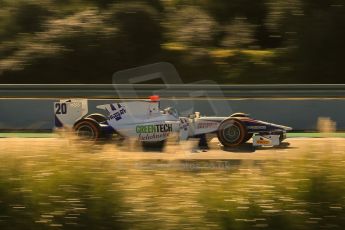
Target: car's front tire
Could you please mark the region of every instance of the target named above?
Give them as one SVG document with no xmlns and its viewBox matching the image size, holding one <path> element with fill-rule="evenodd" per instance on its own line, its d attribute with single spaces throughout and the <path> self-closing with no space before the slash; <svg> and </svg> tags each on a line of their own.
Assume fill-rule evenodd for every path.
<svg viewBox="0 0 345 230">
<path fill-rule="evenodd" d="M 246 143 L 248 141 L 253 137 L 253 133 L 247 133 L 243 141 L 242 142 L 242 143 Z"/>
<path fill-rule="evenodd" d="M 219 140 L 223 146 L 228 147 L 235 147 L 245 142 L 246 137 L 248 137 L 247 131 L 245 126 L 244 125 L 240 120 L 234 118 L 230 118 L 228 119 L 223 121 L 220 125 L 218 129 L 217 135 Z"/>
</svg>

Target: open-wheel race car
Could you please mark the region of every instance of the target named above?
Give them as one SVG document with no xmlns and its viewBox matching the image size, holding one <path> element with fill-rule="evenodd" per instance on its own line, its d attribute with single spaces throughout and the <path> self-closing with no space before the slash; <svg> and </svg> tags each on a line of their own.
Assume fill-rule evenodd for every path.
<svg viewBox="0 0 345 230">
<path fill-rule="evenodd" d="M 245 143 L 253 138 L 253 146 L 279 146 L 286 137 L 286 132 L 293 129 L 287 127 L 253 119 L 246 114 L 242 113 L 236 113 L 226 117 L 212 117 L 200 116 L 198 112 L 187 117 L 180 117 L 176 109 L 172 108 L 160 109 L 160 101 L 159 96 L 151 96 L 149 100 L 130 101 L 101 105 L 96 108 L 107 111 L 107 115 L 96 113 L 92 114 L 88 114 L 88 101 L 84 99 L 61 100 L 54 104 L 55 112 L 55 126 L 58 128 L 65 128 L 73 130 L 79 137 L 90 140 L 106 139 L 111 138 L 114 134 L 119 135 L 124 138 L 133 138 L 145 144 L 149 144 L 158 143 L 163 144 L 172 134 L 176 134 L 179 140 L 184 140 L 195 137 L 206 140 L 205 136 L 209 134 L 216 134 L 221 144 L 226 147 L 235 147 Z"/>
</svg>

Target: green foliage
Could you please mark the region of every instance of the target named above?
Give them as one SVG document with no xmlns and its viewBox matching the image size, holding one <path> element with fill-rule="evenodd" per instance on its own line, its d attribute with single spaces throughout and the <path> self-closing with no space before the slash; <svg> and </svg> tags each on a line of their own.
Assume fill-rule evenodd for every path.
<svg viewBox="0 0 345 230">
<path fill-rule="evenodd" d="M 218 20 L 219 22 L 224 23 L 230 21 L 239 16 L 248 18 L 250 22 L 256 24 L 260 24 L 264 22 L 266 15 L 267 11 L 265 3 L 265 0 L 258 0 L 254 1 L 248 0 L 234 0 L 230 1 L 224 0 L 205 0 L 202 4 L 204 8 L 210 12 L 212 16 Z"/>
<path fill-rule="evenodd" d="M 169 61 L 177 67 L 185 83 L 197 80 L 211 79 L 223 83 L 342 83 L 345 72 L 343 54 L 345 50 L 344 41 L 345 9 L 343 0 L 232 0 L 204 0 L 200 1 L 188 0 L 173 0 L 169 1 L 157 0 L 97 0 L 42 0 L 18 1 L 2 0 L 0 10 L 0 83 L 111 83 L 111 76 L 116 71 L 156 62 Z M 275 53 L 272 57 L 263 59 L 251 50 Z M 218 53 L 239 53 L 234 56 L 212 55 Z"/>
<path fill-rule="evenodd" d="M 15 38 L 18 34 L 23 33 L 30 33 L 42 31 L 44 26 L 44 23 L 50 15 L 51 12 L 45 7 L 35 3 L 23 2 L 20 4 L 9 7 L 12 12 L 5 12 L 5 8 L 0 15 L 2 18 L 1 22 L 0 38 L 5 39 L 10 39 Z"/>
</svg>

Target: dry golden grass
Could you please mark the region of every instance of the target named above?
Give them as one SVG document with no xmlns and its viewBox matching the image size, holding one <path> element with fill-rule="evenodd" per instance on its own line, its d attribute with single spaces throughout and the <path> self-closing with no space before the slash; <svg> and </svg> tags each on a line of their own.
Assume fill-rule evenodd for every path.
<svg viewBox="0 0 345 230">
<path fill-rule="evenodd" d="M 0 229 L 7 229 L 132 229 L 250 229 L 254 228 L 275 229 L 312 229 L 332 227 L 339 228 L 345 224 L 345 168 L 344 139 L 309 139 L 293 140 L 290 148 L 258 150 L 254 152 L 228 152 L 220 150 L 212 150 L 207 153 L 191 153 L 190 147 L 176 146 L 169 147 L 166 153 L 139 152 L 135 149 L 129 150 L 127 146 L 116 146 L 108 144 L 94 145 L 59 138 L 55 139 L 2 139 L 0 146 Z"/>
</svg>

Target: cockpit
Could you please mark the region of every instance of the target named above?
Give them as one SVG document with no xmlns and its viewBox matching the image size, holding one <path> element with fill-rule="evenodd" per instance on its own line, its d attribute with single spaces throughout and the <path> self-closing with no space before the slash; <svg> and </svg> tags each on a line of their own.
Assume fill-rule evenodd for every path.
<svg viewBox="0 0 345 230">
<path fill-rule="evenodd" d="M 163 110 L 163 114 L 171 115 L 176 118 L 179 118 L 179 116 L 178 112 L 175 108 L 171 107 L 169 107 Z"/>
</svg>

